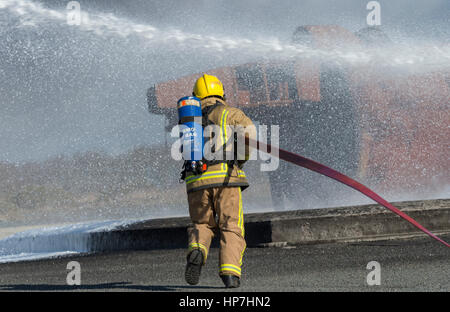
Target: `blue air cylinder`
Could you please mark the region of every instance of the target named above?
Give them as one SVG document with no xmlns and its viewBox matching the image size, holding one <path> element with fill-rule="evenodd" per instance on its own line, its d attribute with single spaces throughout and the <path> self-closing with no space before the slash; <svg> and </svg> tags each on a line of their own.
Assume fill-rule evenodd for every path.
<svg viewBox="0 0 450 312">
<path fill-rule="evenodd" d="M 178 100 L 177 104 L 180 128 L 180 137 L 182 141 L 182 153 L 184 159 L 192 161 L 195 167 L 195 163 L 203 159 L 203 137 L 202 116 L 201 103 L 199 98 L 192 96 L 187 96 Z"/>
</svg>

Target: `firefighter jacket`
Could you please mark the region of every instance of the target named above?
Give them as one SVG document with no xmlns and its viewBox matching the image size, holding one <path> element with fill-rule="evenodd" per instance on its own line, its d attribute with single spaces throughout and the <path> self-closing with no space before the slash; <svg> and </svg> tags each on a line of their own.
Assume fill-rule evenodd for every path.
<svg viewBox="0 0 450 312">
<path fill-rule="evenodd" d="M 210 139 L 214 141 L 215 150 L 223 153 L 222 161 L 213 160 L 204 173 L 200 174 L 195 174 L 191 172 L 187 172 L 185 180 L 188 193 L 207 188 L 225 186 L 230 186 L 239 187 L 243 190 L 249 186 L 248 181 L 242 167 L 246 160 L 248 160 L 252 151 L 251 147 L 238 148 L 237 144 L 245 144 L 244 135 L 252 138 L 256 138 L 256 129 L 252 122 L 240 109 L 233 107 L 227 105 L 225 101 L 217 97 L 209 97 L 201 101 L 203 117 L 207 124 L 213 127 L 214 133 Z M 205 129 L 205 135 L 208 135 L 208 126 Z M 223 154 L 227 152 L 228 157 Z"/>
</svg>

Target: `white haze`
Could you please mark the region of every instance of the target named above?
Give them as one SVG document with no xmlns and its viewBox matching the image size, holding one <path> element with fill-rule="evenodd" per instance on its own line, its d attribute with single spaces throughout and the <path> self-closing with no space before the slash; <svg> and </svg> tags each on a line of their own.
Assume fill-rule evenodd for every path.
<svg viewBox="0 0 450 312">
<path fill-rule="evenodd" d="M 297 57 L 316 58 L 329 62 L 356 67 L 375 62 L 388 76 L 404 72 L 423 72 L 439 70 L 450 70 L 450 27 L 448 21 L 450 6 L 449 1 L 380 1 L 382 9 L 382 26 L 395 43 L 379 48 L 366 49 L 353 46 L 343 46 L 333 50 L 317 49 L 305 46 L 291 44 L 290 40 L 295 27 L 303 25 L 336 24 L 355 32 L 366 27 L 366 1 L 165 1 L 80 1 L 83 17 L 80 26 L 67 26 L 66 1 L 50 1 L 0 0 L 0 161 L 15 163 L 43 161 L 61 154 L 70 156 L 80 152 L 101 151 L 115 155 L 129 151 L 136 147 L 163 144 L 165 139 L 164 118 L 147 113 L 146 89 L 156 83 L 218 67 L 265 60 L 284 60 Z M 340 199 L 323 203 L 309 202 L 304 205 L 309 208 L 367 202 L 363 197 L 337 184 L 329 190 Z M 406 189 L 404 194 L 390 195 L 389 199 L 418 199 L 418 194 L 409 194 Z M 448 187 L 444 187 L 426 198 L 448 197 Z M 262 208 L 249 202 L 248 207 L 256 212 Z M 164 170 L 164 164 L 157 161 L 153 165 L 159 170 Z"/>
<path fill-rule="evenodd" d="M 87 11 L 82 1 L 82 21 L 80 26 L 68 26 L 64 0 L 56 3 L 52 9 L 39 2 L 20 0 L 0 0 L 1 49 L 0 86 L 4 104 L 1 117 L 0 160 L 15 162 L 45 159 L 52 156 L 90 150 L 100 150 L 117 154 L 141 144 L 163 143 L 163 120 L 146 112 L 145 89 L 157 82 L 217 67 L 264 59 L 286 59 L 298 56 L 323 59 L 332 62 L 357 66 L 375 62 L 391 71 L 423 71 L 450 68 L 450 45 L 437 41 L 402 36 L 402 41 L 394 45 L 376 49 L 364 49 L 347 45 L 331 51 L 293 45 L 288 41 L 293 29 L 290 25 L 302 25 L 301 21 L 293 22 L 292 17 L 287 19 L 285 30 L 278 38 L 266 29 L 274 23 L 274 18 L 282 25 L 283 20 L 280 16 L 265 19 L 267 25 L 263 26 L 261 19 L 254 25 L 245 20 L 252 14 L 267 14 L 272 8 L 285 15 L 290 7 L 296 8 L 302 18 L 308 9 L 323 17 L 323 24 L 328 19 L 330 24 L 340 22 L 351 29 L 352 24 L 364 26 L 366 10 L 361 4 L 307 1 L 302 4 L 263 1 L 235 4 L 236 11 L 228 12 L 233 8 L 219 1 L 217 9 L 231 14 L 217 21 L 218 34 L 214 33 L 215 25 L 205 25 L 203 33 L 199 31 L 202 18 L 192 18 L 192 1 L 180 7 L 174 4 L 153 4 L 154 12 L 161 5 L 169 15 L 160 21 L 161 26 L 134 21 L 116 14 Z M 218 16 L 213 5 L 200 2 L 201 16 Z M 360 23 L 353 23 L 347 20 L 349 8 L 358 8 L 362 17 L 352 19 Z M 236 36 L 236 28 L 250 23 L 243 31 L 250 37 Z M 228 35 L 224 33 L 224 24 L 235 16 Z M 425 1 L 424 8 L 438 7 L 443 3 L 438 1 L 431 3 Z M 145 2 L 132 1 L 130 6 L 137 12 L 139 4 L 145 7 Z M 177 27 L 166 25 L 172 14 Z M 402 10 L 411 15 L 412 8 L 405 5 Z M 393 25 L 393 35 L 398 34 L 399 25 Z M 439 33 L 446 33 L 447 29 L 437 26 Z M 246 6 L 254 8 L 257 12 L 243 10 Z M 399 7 L 389 9 L 394 12 L 401 11 Z M 107 9 L 115 3 L 102 5 Z M 338 7 L 342 12 L 332 15 Z M 195 20 L 190 27 L 187 20 Z M 258 28 L 264 28 L 263 32 L 258 34 Z M 185 19 L 181 18 L 185 8 Z"/>
</svg>

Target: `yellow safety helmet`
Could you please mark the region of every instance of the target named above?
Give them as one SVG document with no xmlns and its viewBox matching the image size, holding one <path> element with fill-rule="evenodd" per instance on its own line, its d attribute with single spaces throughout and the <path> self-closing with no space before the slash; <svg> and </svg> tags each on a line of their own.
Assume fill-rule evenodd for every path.
<svg viewBox="0 0 450 312">
<path fill-rule="evenodd" d="M 222 82 L 216 77 L 208 74 L 203 74 L 203 76 L 197 79 L 193 89 L 193 95 L 201 99 L 211 96 L 218 96 L 224 98 L 224 90 Z"/>
</svg>

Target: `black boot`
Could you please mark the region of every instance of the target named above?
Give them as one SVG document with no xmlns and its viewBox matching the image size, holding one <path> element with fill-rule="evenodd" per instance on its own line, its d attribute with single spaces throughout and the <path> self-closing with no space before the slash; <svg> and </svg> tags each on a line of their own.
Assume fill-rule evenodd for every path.
<svg viewBox="0 0 450 312">
<path fill-rule="evenodd" d="M 185 279 L 187 283 L 191 285 L 195 285 L 199 283 L 200 276 L 202 267 L 203 265 L 204 259 L 202 251 L 199 249 L 194 249 L 188 254 L 187 259 L 187 263 L 185 273 Z"/>
<path fill-rule="evenodd" d="M 224 275 L 220 275 L 220 276 L 226 288 L 238 288 L 240 285 L 240 278 L 234 275 Z"/>
</svg>

